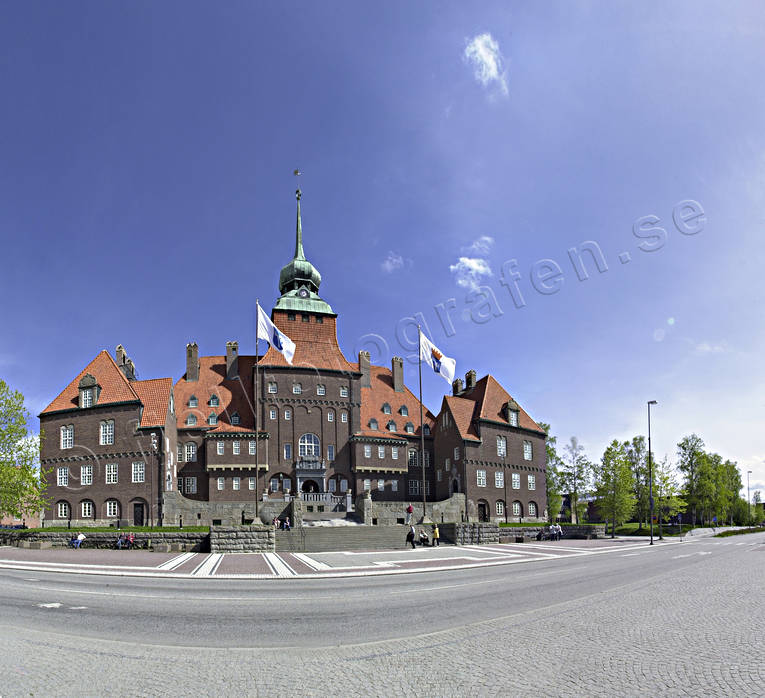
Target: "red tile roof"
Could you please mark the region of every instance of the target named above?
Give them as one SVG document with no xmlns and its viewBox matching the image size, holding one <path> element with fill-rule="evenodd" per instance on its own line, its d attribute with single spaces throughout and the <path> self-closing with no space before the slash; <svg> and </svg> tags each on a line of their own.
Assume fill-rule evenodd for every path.
<svg viewBox="0 0 765 698">
<path fill-rule="evenodd" d="M 379 366 L 371 366 L 370 373 L 371 388 L 361 388 L 361 427 L 356 435 L 378 438 L 399 439 L 420 436 L 419 399 L 404 385 L 404 392 L 396 392 L 393 388 L 393 382 L 391 369 Z M 432 434 L 436 417 L 423 404 L 423 424 L 429 426 Z M 404 427 L 410 421 L 415 429 L 414 434 L 407 434 Z M 369 429 L 370 419 L 377 419 L 379 430 Z M 396 431 L 392 432 L 387 429 L 387 423 L 392 420 L 396 425 Z M 402 405 L 408 408 L 408 416 L 402 416 L 399 411 Z M 391 408 L 391 414 L 385 414 L 382 407 L 386 402 Z"/>
<path fill-rule="evenodd" d="M 139 401 L 138 396 L 128 380 L 106 350 L 102 350 L 52 402 L 43 410 L 41 414 L 76 408 L 79 406 L 79 391 L 78 386 L 81 379 L 87 374 L 93 375 L 101 389 L 97 404 L 99 406 L 112 403 Z"/>
<path fill-rule="evenodd" d="M 133 381 L 132 386 L 143 404 L 143 409 L 140 426 L 146 427 L 165 426 L 166 419 L 172 387 L 172 378 L 167 378 Z"/>
</svg>

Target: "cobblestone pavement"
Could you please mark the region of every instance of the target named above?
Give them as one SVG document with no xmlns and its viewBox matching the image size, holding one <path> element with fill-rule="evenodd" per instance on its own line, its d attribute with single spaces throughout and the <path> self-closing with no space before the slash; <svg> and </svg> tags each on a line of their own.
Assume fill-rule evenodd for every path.
<svg viewBox="0 0 765 698">
<path fill-rule="evenodd" d="M 360 617 L 357 622 L 369 624 L 370 642 L 340 647 L 269 649 L 213 649 L 196 647 L 160 646 L 85 639 L 5 627 L 0 622 L 1 696 L 114 695 L 302 695 L 461 696 L 465 695 L 620 696 L 765 696 L 765 669 L 761 655 L 765 642 L 765 627 L 761 615 L 765 600 L 762 581 L 765 576 L 765 535 L 756 541 L 681 546 L 653 576 L 609 588 L 603 575 L 592 578 L 592 593 L 570 601 L 549 603 L 538 609 L 512 614 L 431 634 L 410 626 L 402 616 L 402 638 L 374 642 L 374 619 Z M 193 645 L 193 638 L 178 638 L 181 643 Z"/>
</svg>

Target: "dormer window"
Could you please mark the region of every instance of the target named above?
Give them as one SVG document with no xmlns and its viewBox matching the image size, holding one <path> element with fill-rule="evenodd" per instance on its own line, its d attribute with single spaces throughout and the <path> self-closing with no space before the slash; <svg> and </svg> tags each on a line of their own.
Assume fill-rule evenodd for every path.
<svg viewBox="0 0 765 698">
<path fill-rule="evenodd" d="M 208 421 L 208 425 L 217 425 L 218 421 L 217 415 L 215 413 L 211 413 L 208 418 L 207 423 Z"/>
<path fill-rule="evenodd" d="M 193 395 L 189 398 L 188 403 L 188 407 L 190 408 L 194 408 L 198 407 L 198 400 L 196 396 Z"/>
<path fill-rule="evenodd" d="M 212 394 L 209 400 L 209 406 L 213 406 L 215 407 L 219 406 L 219 399 L 217 395 L 213 394 Z"/>
<path fill-rule="evenodd" d="M 234 425 L 239 425 L 240 423 L 240 415 L 236 412 L 234 412 L 231 416 L 231 424 Z"/>
<path fill-rule="evenodd" d="M 391 406 L 387 403 L 386 403 L 382 406 L 382 410 L 384 414 L 391 414 Z"/>
<path fill-rule="evenodd" d="M 409 414 L 408 409 L 406 405 L 402 405 L 400 408 L 399 413 L 403 416 L 408 416 Z"/>
<path fill-rule="evenodd" d="M 186 419 L 186 425 L 189 426 L 195 426 L 197 423 L 197 419 L 195 415 L 191 414 L 189 414 Z"/>
<path fill-rule="evenodd" d="M 408 422 L 405 427 L 405 431 L 410 434 L 414 433 L 414 427 L 412 423 Z"/>
<path fill-rule="evenodd" d="M 511 426 L 517 427 L 519 424 L 519 414 L 517 410 L 510 410 L 508 416 L 508 420 Z"/>
<path fill-rule="evenodd" d="M 430 433 L 430 428 L 428 425 L 424 425 L 423 427 L 423 431 L 424 435 L 429 436 L 431 432 Z"/>
<path fill-rule="evenodd" d="M 378 430 L 378 423 L 376 419 L 371 419 L 369 423 L 369 428 L 372 430 Z"/>
<path fill-rule="evenodd" d="M 88 388 L 81 391 L 81 407 L 86 408 L 91 407 L 93 403 L 93 393 L 92 389 Z"/>
<path fill-rule="evenodd" d="M 292 387 L 292 392 L 297 395 L 302 394 L 302 385 L 299 383 L 295 383 Z"/>
<path fill-rule="evenodd" d="M 397 429 L 395 422 L 391 420 L 387 423 L 387 427 L 388 431 L 393 432 L 395 432 Z"/>
<path fill-rule="evenodd" d="M 80 408 L 90 408 L 96 404 L 99 392 L 99 387 L 95 378 L 95 377 L 90 374 L 86 374 L 80 381 L 78 386 L 79 392 L 79 404 Z"/>
</svg>

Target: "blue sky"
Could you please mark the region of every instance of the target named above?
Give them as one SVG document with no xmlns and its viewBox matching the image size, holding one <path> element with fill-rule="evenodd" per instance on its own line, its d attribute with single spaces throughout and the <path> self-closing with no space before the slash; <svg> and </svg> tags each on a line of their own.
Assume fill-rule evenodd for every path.
<svg viewBox="0 0 765 698">
<path fill-rule="evenodd" d="M 99 350 L 123 343 L 143 378 L 183 375 L 185 342 L 196 339 L 203 354 L 223 354 L 226 340 L 237 339 L 242 352 L 254 352 L 254 299 L 270 309 L 278 294 L 278 273 L 294 251 L 294 168 L 300 168 L 306 254 L 323 274 L 322 295 L 340 315 L 340 343 L 349 359 L 366 347 L 379 364 L 412 350 L 399 340 L 413 325 L 404 319 L 421 313 L 435 344 L 457 360 L 457 371 L 492 372 L 537 420 L 550 422 L 560 441 L 577 434 L 594 460 L 611 440 L 646 432 L 646 400 L 657 399 L 652 424 L 655 453 L 674 457 L 677 440 L 696 431 L 710 448 L 752 472 L 751 487 L 765 489 L 765 390 L 762 263 L 765 178 L 765 8 L 759 3 L 502 2 L 293 3 L 85 2 L 75 6 L 52 2 L 6 3 L 0 28 L 0 153 L 0 233 L 3 253 L 0 376 L 25 394 L 31 411 L 40 411 Z M 426 404 L 437 410 L 446 384 L 433 375 L 424 378 Z M 697 202 L 701 216 L 674 224 L 673 211 L 683 201 Z M 632 231 L 649 217 L 666 235 L 638 239 Z M 580 250 L 588 279 L 581 280 L 568 256 L 570 248 Z M 514 303 L 502 269 L 520 274 Z M 416 389 L 416 363 L 407 363 L 407 383 Z M 581 244 L 602 252 L 600 270 Z M 439 303 L 453 323 L 439 322 Z"/>
</svg>

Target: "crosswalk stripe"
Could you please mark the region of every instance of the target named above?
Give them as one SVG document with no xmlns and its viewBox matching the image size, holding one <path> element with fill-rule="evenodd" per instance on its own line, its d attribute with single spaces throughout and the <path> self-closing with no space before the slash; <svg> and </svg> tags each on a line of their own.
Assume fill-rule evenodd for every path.
<svg viewBox="0 0 765 698">
<path fill-rule="evenodd" d="M 272 553 L 268 552 L 263 554 L 270 567 L 274 570 L 275 575 L 281 577 L 297 576 L 297 573 L 276 553 Z"/>
<path fill-rule="evenodd" d="M 156 567 L 159 569 L 171 571 L 179 567 L 196 556 L 197 553 L 190 552 L 186 553 L 183 553 L 168 560 Z"/>
<path fill-rule="evenodd" d="M 191 572 L 192 576 L 212 576 L 223 559 L 223 554 L 219 553 L 210 553 L 204 561 Z"/>
<path fill-rule="evenodd" d="M 293 553 L 293 556 L 315 571 L 331 569 L 330 566 L 320 561 L 314 559 L 303 553 Z"/>
</svg>

